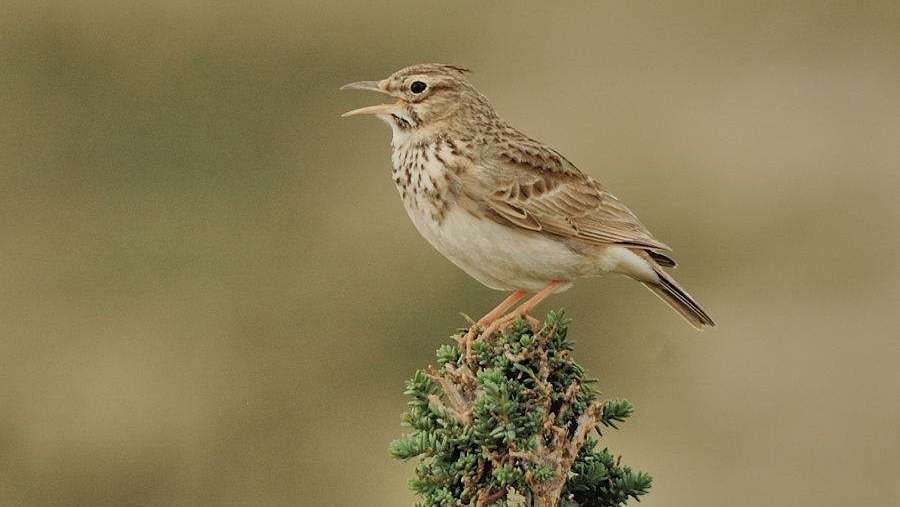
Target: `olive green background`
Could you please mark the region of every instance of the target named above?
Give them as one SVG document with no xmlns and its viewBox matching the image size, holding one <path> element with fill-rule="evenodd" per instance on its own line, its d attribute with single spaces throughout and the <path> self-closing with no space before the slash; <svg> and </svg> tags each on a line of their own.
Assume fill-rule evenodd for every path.
<svg viewBox="0 0 900 507">
<path fill-rule="evenodd" d="M 387 443 L 400 433 L 403 383 L 463 321 L 458 312 L 478 316 L 503 296 L 480 286 L 430 248 L 408 222 L 389 176 L 389 132 L 373 118 L 340 119 L 340 112 L 384 100 L 363 92 L 338 92 L 343 82 L 380 78 L 411 63 L 435 61 L 472 67 L 472 79 L 511 123 L 557 148 L 627 202 L 682 263 L 675 275 L 709 310 L 720 326 L 700 335 L 638 284 L 617 278 L 585 280 L 541 308 L 567 307 L 573 316 L 578 358 L 610 394 L 634 400 L 638 413 L 607 441 L 627 462 L 655 475 L 654 488 L 642 506 L 827 506 L 899 504 L 900 458 L 900 276 L 900 8 L 895 1 L 613 1 L 576 3 L 212 1 L 3 1 L 0 17 L 0 506 L 406 506 L 415 502 L 404 486 L 413 466 L 389 460 Z"/>
</svg>

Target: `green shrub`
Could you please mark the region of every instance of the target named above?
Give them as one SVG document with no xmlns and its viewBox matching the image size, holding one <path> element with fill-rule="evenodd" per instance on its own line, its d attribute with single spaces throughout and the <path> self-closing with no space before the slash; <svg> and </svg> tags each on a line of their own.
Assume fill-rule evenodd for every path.
<svg viewBox="0 0 900 507">
<path fill-rule="evenodd" d="M 560 312 L 551 312 L 543 324 L 536 324 L 534 330 L 521 320 L 493 337 L 480 337 L 470 343 L 470 353 L 465 354 L 465 336 L 454 335 L 454 344 L 442 345 L 437 352 L 437 366 L 418 371 L 407 383 L 406 394 L 412 399 L 402 421 L 411 431 L 391 444 L 391 456 L 404 460 L 419 457 L 416 476 L 408 485 L 422 498 L 419 507 L 471 506 L 476 507 L 610 507 L 623 505 L 630 498 L 638 499 L 649 491 L 652 477 L 623 465 L 608 450 L 597 445 L 603 428 L 613 428 L 632 414 L 634 406 L 626 400 L 600 400 L 594 379 L 586 378 L 584 369 L 571 358 L 573 344 L 567 337 L 569 320 Z"/>
</svg>

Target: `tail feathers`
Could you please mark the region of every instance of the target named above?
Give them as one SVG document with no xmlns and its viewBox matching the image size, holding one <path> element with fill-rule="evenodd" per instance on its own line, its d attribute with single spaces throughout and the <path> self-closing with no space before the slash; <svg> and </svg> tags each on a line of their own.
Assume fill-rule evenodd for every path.
<svg viewBox="0 0 900 507">
<path fill-rule="evenodd" d="M 690 323 L 697 329 L 701 329 L 705 326 L 714 326 L 715 323 L 693 298 L 676 283 L 671 277 L 656 266 L 653 267 L 658 277 L 658 281 L 652 282 L 642 281 L 643 285 L 653 292 L 661 299 L 677 311 Z"/>
</svg>

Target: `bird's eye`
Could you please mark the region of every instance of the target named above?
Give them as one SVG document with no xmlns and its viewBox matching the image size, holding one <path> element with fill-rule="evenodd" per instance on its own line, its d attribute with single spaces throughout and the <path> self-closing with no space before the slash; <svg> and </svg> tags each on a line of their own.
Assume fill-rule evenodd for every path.
<svg viewBox="0 0 900 507">
<path fill-rule="evenodd" d="M 416 81 L 411 84 L 410 89 L 413 93 L 417 94 L 421 93 L 425 90 L 427 86 L 424 82 L 420 81 Z"/>
</svg>

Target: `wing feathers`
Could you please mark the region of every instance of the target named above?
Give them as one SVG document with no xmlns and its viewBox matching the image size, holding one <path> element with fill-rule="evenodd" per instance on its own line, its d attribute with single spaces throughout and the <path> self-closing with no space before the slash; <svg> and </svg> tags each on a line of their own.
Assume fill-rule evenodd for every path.
<svg viewBox="0 0 900 507">
<path fill-rule="evenodd" d="M 507 202 L 499 200 L 493 200 L 490 208 L 502 217 L 516 225 L 523 228 L 535 231 L 542 231 L 542 225 L 536 220 L 532 214 Z"/>
<path fill-rule="evenodd" d="M 553 150 L 516 132 L 500 149 L 484 158 L 490 181 L 485 182 L 494 191 L 488 195 L 487 204 L 498 216 L 510 223 L 529 230 L 546 232 L 598 244 L 624 244 L 658 250 L 669 250 L 668 246 L 656 240 L 632 212 L 598 182 L 583 174 L 570 162 Z"/>
</svg>

